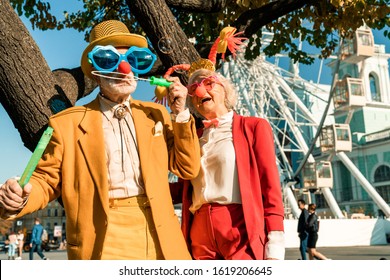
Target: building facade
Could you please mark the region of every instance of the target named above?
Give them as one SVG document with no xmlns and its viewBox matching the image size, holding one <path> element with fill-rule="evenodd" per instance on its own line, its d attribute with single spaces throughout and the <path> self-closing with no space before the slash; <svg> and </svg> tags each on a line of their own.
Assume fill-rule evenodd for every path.
<svg viewBox="0 0 390 280">
<path fill-rule="evenodd" d="M 390 89 L 389 66 L 388 62 L 390 54 L 385 53 L 385 45 L 374 45 L 373 54 L 359 61 L 347 62 L 340 61 L 338 75 L 341 80 L 358 81 L 362 88 L 364 102 L 359 101 L 358 104 L 349 103 L 342 107 L 335 106 L 333 113 L 335 123 L 341 124 L 348 123 L 352 137 L 352 150 L 345 153 L 386 203 L 390 206 Z M 351 173 L 345 164 L 337 158 L 337 154 L 331 158 L 334 182 L 332 192 L 341 209 L 350 215 L 357 213 L 375 217 L 383 216 L 383 212 L 368 192 Z M 326 201 L 319 195 L 314 195 L 317 203 L 325 212 L 327 207 Z M 322 153 L 317 153 L 316 160 L 326 160 L 330 154 Z M 329 66 L 335 71 L 337 63 L 333 61 Z M 349 84 L 349 89 L 345 92 L 350 94 L 355 89 Z"/>
</svg>

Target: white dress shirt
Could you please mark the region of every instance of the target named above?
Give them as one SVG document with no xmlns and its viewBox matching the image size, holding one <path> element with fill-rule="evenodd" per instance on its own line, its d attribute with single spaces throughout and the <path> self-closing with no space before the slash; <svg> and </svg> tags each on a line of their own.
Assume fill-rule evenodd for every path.
<svg viewBox="0 0 390 280">
<path fill-rule="evenodd" d="M 118 104 L 107 99 L 99 95 L 100 106 L 103 116 L 103 129 L 105 141 L 106 157 L 108 170 L 109 198 L 125 198 L 145 194 L 144 184 L 140 164 L 140 159 L 138 153 L 138 146 L 136 138 L 136 132 L 132 115 L 130 108 L 130 98 L 122 104 Z M 174 120 L 179 123 L 183 123 L 188 122 L 190 118 L 190 114 L 188 108 L 177 115 Z M 123 119 L 119 120 L 114 114 L 116 107 L 125 105 L 127 113 Z"/>
<path fill-rule="evenodd" d="M 141 171 L 136 138 L 136 133 L 132 116 L 131 115 L 129 100 L 124 103 L 127 113 L 124 118 L 120 120 L 114 116 L 115 109 L 120 105 L 105 98 L 99 95 L 100 106 L 103 114 L 103 128 L 105 139 L 106 157 L 108 170 L 109 198 L 124 198 L 139 195 L 145 193 Z"/>
</svg>

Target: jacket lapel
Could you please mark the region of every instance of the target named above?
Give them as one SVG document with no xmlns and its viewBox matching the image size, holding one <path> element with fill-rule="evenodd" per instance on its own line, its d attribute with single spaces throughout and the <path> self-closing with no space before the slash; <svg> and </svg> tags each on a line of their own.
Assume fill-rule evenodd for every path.
<svg viewBox="0 0 390 280">
<path fill-rule="evenodd" d="M 249 163 L 251 162 L 250 155 L 249 150 L 250 152 L 250 147 L 248 147 L 248 142 L 245 137 L 247 137 L 246 132 L 244 118 L 241 116 L 234 113 L 233 120 L 233 127 L 232 131 L 233 135 L 233 143 L 235 151 L 238 176 L 239 184 L 243 201 L 246 201 L 248 192 L 245 192 L 245 187 L 249 187 L 251 182 L 250 173 L 250 168 Z"/>
<path fill-rule="evenodd" d="M 79 144 L 82 150 L 90 172 L 100 197 L 103 206 L 106 212 L 108 211 L 108 182 L 104 138 L 102 124 L 102 116 L 98 99 L 97 98 L 86 106 L 85 116 L 80 123 L 80 128 L 83 133 L 79 140 Z"/>
</svg>

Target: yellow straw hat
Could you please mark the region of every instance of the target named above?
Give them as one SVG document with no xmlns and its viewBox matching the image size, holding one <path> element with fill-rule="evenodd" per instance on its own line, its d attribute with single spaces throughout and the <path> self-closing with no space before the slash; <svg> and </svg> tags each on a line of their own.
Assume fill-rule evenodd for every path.
<svg viewBox="0 0 390 280">
<path fill-rule="evenodd" d="M 92 66 L 88 59 L 88 53 L 97 45 L 111 45 L 115 47 L 129 47 L 133 46 L 142 47 L 148 47 L 146 38 L 140 35 L 136 34 L 130 33 L 126 25 L 120 21 L 114 20 L 107 20 L 96 25 L 91 31 L 89 39 L 90 43 L 84 51 L 81 58 L 81 67 L 84 74 L 90 78 L 92 78 Z"/>
</svg>

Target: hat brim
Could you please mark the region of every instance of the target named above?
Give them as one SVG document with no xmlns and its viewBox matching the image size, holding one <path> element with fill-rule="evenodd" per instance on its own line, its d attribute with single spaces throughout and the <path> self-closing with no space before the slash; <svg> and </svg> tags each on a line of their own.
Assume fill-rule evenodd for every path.
<svg viewBox="0 0 390 280">
<path fill-rule="evenodd" d="M 129 47 L 133 46 L 142 47 L 148 47 L 146 38 L 142 36 L 137 34 L 127 33 L 117 33 L 119 34 L 105 36 L 98 39 L 90 43 L 84 51 L 82 55 L 81 62 L 81 67 L 84 74 L 90 78 L 93 78 L 91 73 L 92 69 L 92 65 L 88 61 L 88 53 L 97 45 L 111 45 L 115 47 Z"/>
</svg>

